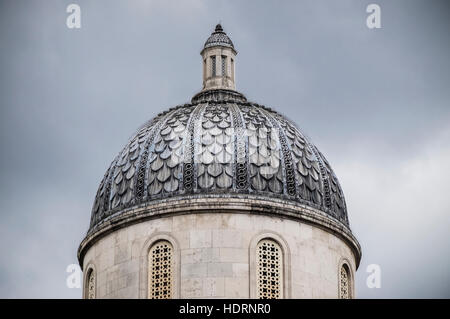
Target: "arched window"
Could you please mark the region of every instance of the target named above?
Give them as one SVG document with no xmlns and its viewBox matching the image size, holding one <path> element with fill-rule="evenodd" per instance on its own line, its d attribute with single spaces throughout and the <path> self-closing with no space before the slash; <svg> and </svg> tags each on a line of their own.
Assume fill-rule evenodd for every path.
<svg viewBox="0 0 450 319">
<path fill-rule="evenodd" d="M 269 239 L 263 239 L 258 243 L 256 252 L 257 254 L 257 297 L 261 299 L 274 299 L 283 298 L 283 289 L 282 285 L 283 279 L 283 254 L 280 246 L 276 241 Z"/>
<path fill-rule="evenodd" d="M 207 75 L 206 72 L 206 59 L 204 59 L 203 64 L 203 79 L 205 79 Z"/>
<path fill-rule="evenodd" d="M 211 66 L 212 72 L 211 72 L 213 77 L 217 76 L 216 75 L 216 56 L 211 56 Z"/>
<path fill-rule="evenodd" d="M 347 264 L 343 264 L 340 269 L 339 278 L 339 287 L 340 285 L 339 293 L 339 297 L 342 299 L 350 299 L 351 297 L 351 280 L 349 268 Z"/>
<path fill-rule="evenodd" d="M 88 271 L 88 273 L 86 281 L 86 298 L 89 299 L 95 299 L 96 297 L 96 282 L 95 273 L 93 269 L 91 267 Z"/>
<path fill-rule="evenodd" d="M 227 57 L 222 55 L 221 58 L 221 73 L 222 71 L 221 75 L 223 76 L 227 76 L 227 72 L 226 59 Z"/>
<path fill-rule="evenodd" d="M 163 240 L 155 243 L 149 251 L 148 258 L 148 298 L 153 299 L 172 299 L 173 281 L 173 247 L 167 240 Z"/>
<path fill-rule="evenodd" d="M 234 77 L 234 61 L 235 60 L 231 59 L 231 77 L 233 81 L 235 80 Z"/>
</svg>

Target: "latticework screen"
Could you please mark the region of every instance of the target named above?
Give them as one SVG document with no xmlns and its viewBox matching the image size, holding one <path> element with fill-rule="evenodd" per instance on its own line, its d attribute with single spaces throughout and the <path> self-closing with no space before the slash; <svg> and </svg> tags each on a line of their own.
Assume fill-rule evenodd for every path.
<svg viewBox="0 0 450 319">
<path fill-rule="evenodd" d="M 349 299 L 350 297 L 349 278 L 349 276 L 348 271 L 344 265 L 342 265 L 340 271 L 340 298 L 343 299 Z"/>
<path fill-rule="evenodd" d="M 148 259 L 149 270 L 148 289 L 148 298 L 153 299 L 172 299 L 173 279 L 173 249 L 171 245 L 168 241 L 159 241 L 153 245 L 149 252 Z"/>
<path fill-rule="evenodd" d="M 96 297 L 95 277 L 95 274 L 93 270 L 90 270 L 88 277 L 87 286 L 87 299 L 95 299 Z"/>
<path fill-rule="evenodd" d="M 277 299 L 283 297 L 282 291 L 283 269 L 283 259 L 281 247 L 275 241 L 266 239 L 259 242 L 257 246 L 257 290 L 258 298 L 263 299 Z"/>
</svg>

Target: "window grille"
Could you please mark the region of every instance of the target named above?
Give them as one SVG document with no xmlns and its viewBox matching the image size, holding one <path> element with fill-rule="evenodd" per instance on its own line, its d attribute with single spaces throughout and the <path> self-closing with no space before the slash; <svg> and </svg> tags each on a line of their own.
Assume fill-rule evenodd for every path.
<svg viewBox="0 0 450 319">
<path fill-rule="evenodd" d="M 283 259 L 281 247 L 273 240 L 266 239 L 259 242 L 257 246 L 257 290 L 258 298 L 263 299 L 275 299 L 282 298 L 282 285 Z"/>
<path fill-rule="evenodd" d="M 87 299 L 95 299 L 96 297 L 95 277 L 95 274 L 93 270 L 91 269 L 89 272 L 89 274 L 87 280 Z"/>
<path fill-rule="evenodd" d="M 347 268 L 346 265 L 342 265 L 340 271 L 340 298 L 343 299 L 350 299 L 349 277 L 349 273 Z"/>
<path fill-rule="evenodd" d="M 153 299 L 172 299 L 172 293 L 173 261 L 173 249 L 171 244 L 167 241 L 159 241 L 153 245 L 149 252 L 148 259 L 149 268 L 148 291 L 148 298 Z"/>
</svg>

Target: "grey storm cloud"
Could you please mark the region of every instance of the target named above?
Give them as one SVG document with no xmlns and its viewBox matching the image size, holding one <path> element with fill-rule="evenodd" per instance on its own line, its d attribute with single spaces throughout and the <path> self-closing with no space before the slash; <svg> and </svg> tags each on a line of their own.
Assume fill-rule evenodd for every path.
<svg viewBox="0 0 450 319">
<path fill-rule="evenodd" d="M 356 278 L 357 296 L 363 298 L 450 297 L 450 250 L 449 246 L 450 202 L 448 181 L 450 177 L 450 45 L 450 5 L 445 1 L 406 0 L 336 1 L 143 1 L 116 1 L 55 0 L 45 1 L 1 1 L 0 6 L 0 195 L 0 298 L 80 298 L 82 289 L 68 289 L 66 267 L 77 262 L 76 251 L 88 228 L 91 209 L 97 187 L 110 162 L 135 130 L 148 119 L 170 107 L 187 102 L 201 87 L 201 47 L 219 20 L 237 48 L 236 75 L 237 87 L 250 100 L 272 107 L 294 121 L 311 137 L 333 166 L 346 196 L 351 227 L 362 246 L 363 256 Z M 367 29 L 366 8 L 372 2 L 381 6 L 382 29 Z M 75 2 L 81 7 L 81 29 L 68 29 L 66 7 Z M 371 264 L 381 265 L 381 289 L 368 289 L 366 267 Z"/>
</svg>

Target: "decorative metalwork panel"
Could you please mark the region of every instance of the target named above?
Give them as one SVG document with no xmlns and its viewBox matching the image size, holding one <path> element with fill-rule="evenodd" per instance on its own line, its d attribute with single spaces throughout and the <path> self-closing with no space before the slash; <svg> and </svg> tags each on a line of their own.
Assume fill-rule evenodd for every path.
<svg viewBox="0 0 450 319">
<path fill-rule="evenodd" d="M 234 146 L 233 136 L 234 132 L 231 126 L 231 119 L 227 105 L 220 105 L 210 104 L 205 110 L 203 114 L 200 133 L 199 140 L 194 161 L 197 165 L 197 175 L 198 187 L 203 190 L 228 189 L 232 187 L 233 181 L 233 169 L 232 165 Z"/>
<path fill-rule="evenodd" d="M 349 299 L 351 298 L 350 294 L 350 290 L 349 285 L 350 285 L 349 280 L 349 275 L 347 270 L 345 266 L 343 265 L 340 270 L 340 298 L 343 299 Z"/>
<path fill-rule="evenodd" d="M 166 241 L 159 241 L 153 245 L 149 252 L 148 259 L 149 270 L 148 273 L 148 299 L 172 299 L 173 281 L 173 249 L 170 243 Z"/>
<path fill-rule="evenodd" d="M 283 255 L 280 246 L 273 240 L 266 239 L 259 242 L 257 246 L 257 290 L 258 298 L 263 299 L 278 299 L 283 297 L 282 291 L 283 271 Z"/>
<path fill-rule="evenodd" d="M 322 205 L 323 195 L 322 186 L 320 182 L 320 163 L 314 155 L 313 151 L 310 147 L 306 137 L 290 122 L 277 113 L 271 111 L 271 114 L 277 121 L 281 127 L 284 135 L 286 137 L 287 143 L 291 152 L 291 157 L 296 171 L 298 196 L 302 199 L 306 201 L 312 202 L 320 206 Z"/>
<path fill-rule="evenodd" d="M 235 136 L 235 172 L 236 188 L 240 190 L 246 191 L 248 188 L 248 156 L 247 152 L 246 143 L 245 128 L 243 122 L 242 115 L 238 107 L 234 104 L 230 106 L 232 113 L 232 119 L 234 128 Z"/>
<path fill-rule="evenodd" d="M 285 174 L 285 178 L 287 191 L 287 195 L 295 197 L 297 193 L 296 188 L 296 178 L 294 168 L 291 151 L 288 146 L 285 134 L 280 128 L 280 124 L 271 116 L 267 115 L 267 117 L 273 126 L 277 131 L 279 137 L 284 164 Z M 267 114 L 269 113 L 263 112 Z"/>
<path fill-rule="evenodd" d="M 127 147 L 123 150 L 116 163 L 112 182 L 111 195 L 111 209 L 131 203 L 135 198 L 135 173 L 137 172 L 139 163 L 138 159 L 141 154 L 152 131 L 154 123 L 159 124 L 159 118 L 158 120 L 152 121 L 146 126 L 139 130 L 137 134 L 132 138 Z"/>
<path fill-rule="evenodd" d="M 319 150 L 318 152 L 323 162 L 329 179 L 331 204 L 330 210 L 332 211 L 336 218 L 337 218 L 348 225 L 348 218 L 346 204 L 342 189 L 340 186 L 339 182 L 330 165 L 326 159 Z"/>
<path fill-rule="evenodd" d="M 260 111 L 257 107 L 250 105 L 241 108 L 246 127 L 246 134 L 248 137 L 249 177 L 251 190 L 258 192 L 268 192 L 276 194 L 283 194 L 283 173 L 281 165 L 281 154 L 277 132 L 272 125 Z"/>
<path fill-rule="evenodd" d="M 153 143 L 152 149 L 152 153 L 146 167 L 147 171 L 147 194 L 149 198 L 153 198 L 158 195 L 163 195 L 169 193 L 173 193 L 179 190 L 181 182 L 181 174 L 183 154 L 183 142 L 187 129 L 187 123 L 193 108 L 189 107 L 180 109 L 169 118 L 161 128 Z"/>
<path fill-rule="evenodd" d="M 87 287 L 87 299 L 95 299 L 96 297 L 96 283 L 95 274 L 93 270 L 91 269 L 88 276 Z"/>
<path fill-rule="evenodd" d="M 195 107 L 189 120 L 188 127 L 183 145 L 184 149 L 183 156 L 184 160 L 183 165 L 183 185 L 185 191 L 191 191 L 196 188 L 195 169 L 195 164 L 194 160 L 195 156 L 196 142 L 195 137 L 199 134 L 195 134 L 198 132 L 197 122 L 198 123 L 205 106 L 204 104 L 200 104 Z"/>
<path fill-rule="evenodd" d="M 105 193 L 107 192 L 106 188 L 109 180 L 110 171 L 111 171 L 113 166 L 110 166 L 110 167 L 105 174 L 102 180 L 98 189 L 92 210 L 92 212 L 90 224 L 91 226 L 97 223 L 104 209 L 103 210 L 104 205 L 109 205 L 109 198 L 107 201 L 105 198 Z"/>
<path fill-rule="evenodd" d="M 175 112 L 173 111 L 166 115 L 161 120 L 156 123 L 148 136 L 144 146 L 142 154 L 140 156 L 136 177 L 135 190 L 135 195 L 137 199 L 142 199 L 145 195 L 145 183 L 146 185 L 145 177 L 148 164 L 149 152 L 150 154 L 149 147 L 153 144 L 156 134 L 160 132 L 161 127 L 165 124 L 170 114 L 171 115 Z"/>
<path fill-rule="evenodd" d="M 317 208 L 348 226 L 347 211 L 344 196 L 338 180 L 328 162 L 309 139 L 290 121 L 273 110 L 247 101 L 243 95 L 233 91 L 215 90 L 195 96 L 192 104 L 182 105 L 160 114 L 137 131 L 112 163 L 101 182 L 93 205 L 90 230 L 94 228 L 112 214 L 132 206 L 158 199 L 180 195 L 208 193 L 233 194 L 237 193 L 276 197 Z"/>
</svg>

